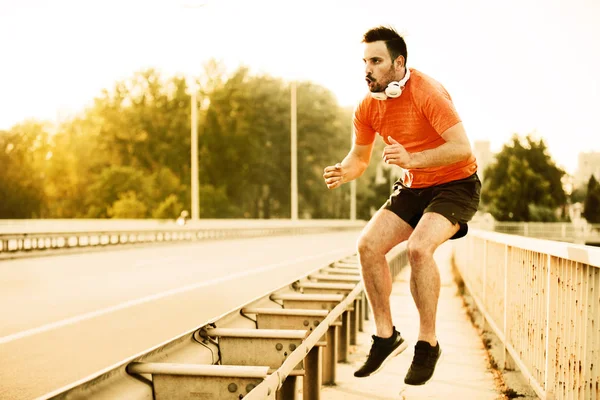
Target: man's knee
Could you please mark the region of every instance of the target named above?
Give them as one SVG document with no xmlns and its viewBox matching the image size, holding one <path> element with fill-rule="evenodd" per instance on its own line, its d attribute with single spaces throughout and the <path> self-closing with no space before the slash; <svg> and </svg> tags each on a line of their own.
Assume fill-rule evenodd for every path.
<svg viewBox="0 0 600 400">
<path fill-rule="evenodd" d="M 435 250 L 431 245 L 426 242 L 421 240 L 417 240 L 410 238 L 407 243 L 407 247 L 408 257 L 412 267 L 418 266 L 422 261 L 432 258 Z"/>
<path fill-rule="evenodd" d="M 371 257 L 378 254 L 382 252 L 378 243 L 371 235 L 362 234 L 359 238 L 357 242 L 357 251 L 361 257 Z"/>
</svg>

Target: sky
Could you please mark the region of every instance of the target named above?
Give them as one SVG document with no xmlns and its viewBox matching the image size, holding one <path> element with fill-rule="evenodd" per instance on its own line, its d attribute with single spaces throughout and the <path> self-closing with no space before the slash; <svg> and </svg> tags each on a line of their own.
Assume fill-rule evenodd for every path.
<svg viewBox="0 0 600 400">
<path fill-rule="evenodd" d="M 367 91 L 364 76 L 362 34 L 373 26 L 392 25 L 405 37 L 408 49 L 407 65 L 428 74 L 443 84 L 451 95 L 472 141 L 489 140 L 493 151 L 499 151 L 514 133 L 525 134 L 532 132 L 544 139 L 555 162 L 570 173 L 575 173 L 579 152 L 600 151 L 600 44 L 600 0 L 426 0 L 416 1 L 252 0 L 0 0 L 0 129 L 6 129 L 28 118 L 56 121 L 67 119 L 84 109 L 103 90 L 145 68 L 155 68 L 167 76 L 182 74 L 191 77 L 200 75 L 204 62 L 210 59 L 220 60 L 232 71 L 243 64 L 256 73 L 265 73 L 288 80 L 309 80 L 329 88 L 342 106 L 355 106 Z"/>
</svg>

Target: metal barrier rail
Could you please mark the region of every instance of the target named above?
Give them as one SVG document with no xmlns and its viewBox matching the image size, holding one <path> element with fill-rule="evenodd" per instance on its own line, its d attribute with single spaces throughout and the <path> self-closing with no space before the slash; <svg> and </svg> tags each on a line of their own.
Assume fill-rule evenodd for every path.
<svg viewBox="0 0 600 400">
<path fill-rule="evenodd" d="M 454 243 L 454 261 L 470 294 L 484 317 L 487 327 L 491 328 L 504 345 L 504 357 L 503 368 L 514 369 L 515 364 L 541 399 L 568 399 L 599 400 L 600 394 L 600 248 L 473 230 L 465 239 Z"/>
<path fill-rule="evenodd" d="M 320 324 L 284 362 L 279 369 L 268 377 L 245 397 L 248 400 L 254 400 L 275 399 L 277 391 L 282 389 L 285 381 L 295 368 L 309 353 L 316 345 L 320 338 L 326 334 L 329 328 L 337 318 L 341 316 L 347 309 L 363 291 L 363 285 L 361 281 L 328 315 L 326 319 Z M 303 387 L 303 390 L 309 393 L 314 392 L 314 388 Z M 314 384 L 319 382 L 318 376 L 316 381 L 305 380 L 305 383 Z"/>
<path fill-rule="evenodd" d="M 513 222 L 491 221 L 486 222 L 480 221 L 470 224 L 472 227 L 502 233 L 511 234 L 542 239 L 577 243 L 582 244 L 591 243 L 600 244 L 600 224 L 579 223 L 545 222 Z"/>
<path fill-rule="evenodd" d="M 363 330 L 363 320 L 369 318 L 369 309 L 361 281 L 358 262 L 354 256 L 349 256 L 325 267 L 321 267 L 305 275 L 259 299 L 255 299 L 226 315 L 204 323 L 192 332 L 188 332 L 170 342 L 121 363 L 116 367 L 37 399 L 98 399 L 109 398 L 146 399 L 198 398 L 211 399 L 265 399 L 292 400 L 296 398 L 296 377 L 303 377 L 303 400 L 319 400 L 322 383 L 335 384 L 336 364 L 347 359 L 349 344 L 356 344 L 357 332 Z M 392 276 L 396 276 L 407 263 L 406 246 L 400 244 L 387 255 Z M 199 360 L 200 349 L 210 350 L 210 357 Z M 256 319 L 248 318 L 248 314 L 256 314 Z M 220 355 L 218 360 L 214 360 L 214 354 Z M 260 320 L 261 315 L 270 318 Z M 182 362 L 185 357 L 190 361 Z M 172 359 L 179 361 L 165 362 Z"/>
<path fill-rule="evenodd" d="M 189 241 L 213 239 L 226 239 L 291 234 L 300 234 L 349 229 L 356 229 L 364 226 L 364 221 L 334 220 L 204 220 L 180 225 L 173 221 L 149 220 L 0 220 L 0 258 L 28 255 L 41 251 L 83 249 L 117 245 L 173 242 L 178 241 Z"/>
</svg>

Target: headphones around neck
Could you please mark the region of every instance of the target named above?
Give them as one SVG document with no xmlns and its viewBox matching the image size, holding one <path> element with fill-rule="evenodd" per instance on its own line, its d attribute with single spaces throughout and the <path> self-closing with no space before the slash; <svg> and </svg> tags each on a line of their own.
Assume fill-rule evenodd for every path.
<svg viewBox="0 0 600 400">
<path fill-rule="evenodd" d="M 400 81 L 394 81 L 390 82 L 384 92 L 371 92 L 372 98 L 379 100 L 386 100 L 389 98 L 396 98 L 400 96 L 406 84 L 410 77 L 410 71 L 407 67 L 406 70 L 405 77 Z"/>
</svg>

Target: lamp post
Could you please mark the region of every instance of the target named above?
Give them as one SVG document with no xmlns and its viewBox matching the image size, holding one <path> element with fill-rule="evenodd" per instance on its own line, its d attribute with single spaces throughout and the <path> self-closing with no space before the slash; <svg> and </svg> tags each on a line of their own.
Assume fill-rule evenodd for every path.
<svg viewBox="0 0 600 400">
<path fill-rule="evenodd" d="M 291 219 L 295 221 L 298 219 L 298 193 L 297 170 L 297 115 L 296 92 L 296 82 L 294 79 L 291 83 Z"/>
<path fill-rule="evenodd" d="M 191 204 L 191 220 L 195 221 L 199 220 L 199 171 L 198 148 L 198 109 L 197 94 L 198 88 L 195 79 L 188 77 L 189 84 L 191 92 L 191 133 Z M 187 0 L 179 4 L 180 7 L 184 9 L 198 9 L 206 6 L 206 2 L 199 2 L 195 0 Z"/>
<path fill-rule="evenodd" d="M 199 220 L 199 182 L 198 137 L 198 127 L 197 114 L 198 110 L 197 101 L 197 85 L 193 79 L 191 85 L 191 208 L 192 212 L 191 219 L 195 221 Z"/>
</svg>

